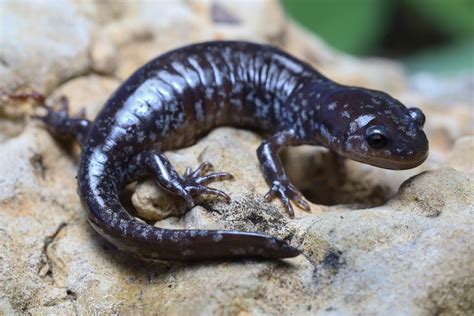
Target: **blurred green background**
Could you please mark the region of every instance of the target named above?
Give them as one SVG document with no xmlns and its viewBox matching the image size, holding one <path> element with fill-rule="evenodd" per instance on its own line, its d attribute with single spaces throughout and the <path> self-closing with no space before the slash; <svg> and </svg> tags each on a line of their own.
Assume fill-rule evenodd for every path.
<svg viewBox="0 0 474 316">
<path fill-rule="evenodd" d="M 474 70 L 474 0 L 281 0 L 288 14 L 301 24 L 327 41 L 330 45 L 348 53 L 363 56 L 380 56 L 398 59 L 407 65 L 407 69 L 412 72 L 423 71 L 442 73 L 453 73 L 469 70 Z"/>
</svg>

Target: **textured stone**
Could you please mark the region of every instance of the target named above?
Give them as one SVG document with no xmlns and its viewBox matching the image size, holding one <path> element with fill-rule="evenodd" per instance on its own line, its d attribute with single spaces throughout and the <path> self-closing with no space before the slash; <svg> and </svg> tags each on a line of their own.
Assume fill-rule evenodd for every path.
<svg viewBox="0 0 474 316">
<path fill-rule="evenodd" d="M 92 67 L 94 71 L 105 74 L 112 75 L 118 66 L 118 52 L 116 47 L 106 35 L 107 34 L 99 33 L 93 41 L 93 45 L 91 49 L 91 57 Z"/>
<path fill-rule="evenodd" d="M 279 201 L 265 202 L 263 196 L 268 189 L 261 174 L 255 152 L 262 138 L 252 132 L 229 128 L 216 129 L 193 146 L 167 153 L 179 173 L 208 159 L 217 170 L 233 173 L 235 180 L 212 183 L 213 187 L 229 192 L 231 203 L 201 197 L 200 205 L 187 212 L 150 180 L 131 185 L 124 194 L 124 200 L 134 215 L 165 228 L 231 229 L 262 232 L 285 239 L 305 252 L 301 257 L 278 261 L 253 260 L 182 263 L 142 261 L 115 249 L 94 232 L 88 223 L 76 192 L 78 149 L 64 147 L 50 136 L 41 124 L 28 116 L 38 111 L 31 102 L 10 102 L 4 97 L 0 104 L 0 314 L 171 314 L 188 315 L 229 314 L 248 315 L 291 314 L 295 315 L 420 314 L 466 315 L 474 312 L 474 274 L 473 143 L 472 130 L 472 88 L 465 76 L 447 79 L 432 75 L 407 78 L 400 65 L 391 61 L 353 58 L 336 51 L 285 18 L 277 2 L 264 0 L 243 2 L 211 1 L 130 2 L 61 0 L 33 2 L 3 1 L 0 5 L 3 36 L 0 40 L 0 88 L 9 91 L 32 88 L 48 92 L 48 103 L 54 104 L 60 95 L 66 95 L 70 101 L 72 114 L 84 109 L 91 120 L 122 80 L 147 60 L 170 48 L 205 39 L 252 39 L 281 46 L 311 63 L 330 77 L 345 83 L 386 90 L 410 106 L 420 106 L 427 115 L 426 129 L 430 142 L 430 157 L 421 167 L 404 171 L 383 170 L 351 161 L 336 161 L 324 149 L 309 147 L 290 148 L 282 156 L 291 178 L 312 202 L 309 214 L 297 209 L 294 221 L 287 217 Z M 222 13 L 218 19 L 214 16 L 217 4 Z"/>
<path fill-rule="evenodd" d="M 464 172 L 468 174 L 472 177 L 474 177 L 474 159 L 473 161 L 474 153 L 474 136 L 465 136 L 456 140 L 453 148 L 448 157 L 447 164 L 451 167 L 459 171 Z"/>
<path fill-rule="evenodd" d="M 71 2 L 66 0 L 44 1 L 7 0 L 0 3 L 0 17 L 2 33 L 0 37 L 0 75 L 2 79 L 0 89 L 10 91 L 25 87 L 32 88 L 44 92 L 49 92 L 59 84 L 72 77 L 85 73 L 89 66 L 88 54 L 91 41 L 91 33 L 88 22 L 75 9 Z"/>
</svg>

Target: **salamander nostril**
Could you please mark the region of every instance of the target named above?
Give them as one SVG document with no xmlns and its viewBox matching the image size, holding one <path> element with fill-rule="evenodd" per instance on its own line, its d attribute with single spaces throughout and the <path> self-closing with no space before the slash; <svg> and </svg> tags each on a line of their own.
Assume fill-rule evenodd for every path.
<svg viewBox="0 0 474 316">
<path fill-rule="evenodd" d="M 412 118 L 421 126 L 423 126 L 425 122 L 425 116 L 421 110 L 415 107 L 411 108 L 409 108 L 409 113 Z"/>
</svg>

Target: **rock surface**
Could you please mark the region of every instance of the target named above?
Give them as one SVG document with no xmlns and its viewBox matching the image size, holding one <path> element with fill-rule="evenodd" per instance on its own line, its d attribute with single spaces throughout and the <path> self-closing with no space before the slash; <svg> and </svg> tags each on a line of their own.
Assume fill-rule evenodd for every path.
<svg viewBox="0 0 474 316">
<path fill-rule="evenodd" d="M 324 150 L 310 147 L 293 148 L 284 153 L 284 161 L 292 179 L 313 203 L 310 213 L 298 212 L 295 220 L 289 220 L 278 202 L 265 203 L 262 197 L 267 188 L 260 173 L 254 150 L 262 139 L 251 132 L 227 128 L 216 129 L 192 147 L 166 153 L 179 171 L 209 159 L 219 171 L 233 172 L 235 180 L 213 184 L 231 195 L 232 204 L 203 199 L 201 205 L 186 213 L 150 181 L 141 183 L 131 190 L 131 200 L 141 217 L 155 221 L 159 227 L 226 229 L 258 231 L 288 239 L 304 251 L 304 256 L 280 261 L 256 261 L 184 263 L 145 262 L 119 252 L 98 236 L 87 223 L 76 192 L 76 175 L 79 149 L 61 147 L 38 122 L 28 119 L 35 110 L 30 102 L 14 103 L 2 98 L 0 106 L 0 313 L 62 314 L 120 313 L 200 315 L 217 314 L 260 315 L 277 314 L 314 315 L 389 314 L 420 314 L 465 315 L 474 313 L 474 192 L 472 95 L 473 77 L 443 78 L 427 75 L 407 78 L 398 64 L 380 59 L 359 60 L 335 51 L 285 18 L 280 6 L 274 1 L 239 1 L 239 5 L 222 1 L 124 2 L 63 0 L 31 2 L 10 0 L 1 2 L 0 15 L 3 35 L 0 39 L 0 90 L 10 92 L 33 89 L 48 93 L 50 104 L 62 94 L 69 96 L 73 113 L 85 107 L 89 118 L 93 118 L 107 98 L 125 77 L 148 59 L 169 48 L 207 39 L 246 39 L 273 43 L 310 62 L 332 78 L 341 82 L 388 91 L 408 105 L 421 107 L 427 116 L 426 130 L 431 143 L 429 160 L 418 168 L 401 172 L 382 170 L 351 161 L 344 161 L 345 175 Z"/>
</svg>

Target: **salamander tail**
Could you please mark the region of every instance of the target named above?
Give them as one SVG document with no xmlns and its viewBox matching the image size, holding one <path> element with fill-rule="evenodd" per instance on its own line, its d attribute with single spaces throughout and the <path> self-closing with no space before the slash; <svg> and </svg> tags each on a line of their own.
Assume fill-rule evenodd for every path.
<svg viewBox="0 0 474 316">
<path fill-rule="evenodd" d="M 173 260 L 180 261 L 218 259 L 258 257 L 263 258 L 285 258 L 294 257 L 300 254 L 299 250 L 280 239 L 262 234 L 234 231 L 212 230 L 175 230 L 158 228 L 140 221 L 131 216 L 121 204 L 118 195 L 120 187 L 117 178 L 117 170 L 113 169 L 111 164 L 102 161 L 92 153 L 91 155 L 83 155 L 79 175 L 79 191 L 84 206 L 88 212 L 88 219 L 95 230 L 119 249 L 134 253 L 142 257 L 163 260 Z"/>
</svg>

